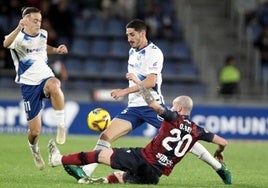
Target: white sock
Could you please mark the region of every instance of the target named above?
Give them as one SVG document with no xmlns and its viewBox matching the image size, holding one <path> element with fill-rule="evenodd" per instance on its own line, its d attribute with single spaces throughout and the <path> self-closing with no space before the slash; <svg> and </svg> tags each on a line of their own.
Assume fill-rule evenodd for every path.
<svg viewBox="0 0 268 188">
<path fill-rule="evenodd" d="M 110 148 L 111 144 L 108 142 L 104 140 L 99 139 L 97 142 L 96 146 L 95 146 L 94 150 L 101 150 L 106 148 Z"/>
<path fill-rule="evenodd" d="M 65 111 L 63 110 L 55 110 L 56 120 L 57 126 L 61 126 L 64 127 L 65 125 Z"/>
<path fill-rule="evenodd" d="M 197 156 L 197 157 L 205 162 L 210 165 L 213 169 L 218 170 L 221 168 L 221 163 L 217 160 L 209 153 L 205 147 L 198 142 L 196 142 L 190 151 L 193 154 Z"/>
<path fill-rule="evenodd" d="M 98 164 L 99 163 L 91 163 L 93 164 L 89 164 L 82 167 L 83 171 L 87 174 L 86 175 L 90 177 L 94 170 L 97 168 Z M 101 150 L 106 148 L 110 148 L 111 144 L 108 142 L 104 140 L 101 140 L 99 139 L 94 149 L 95 150 Z"/>
<path fill-rule="evenodd" d="M 39 152 L 39 148 L 38 143 L 34 144 L 32 144 L 28 141 L 29 146 L 31 151 L 35 153 Z"/>
</svg>

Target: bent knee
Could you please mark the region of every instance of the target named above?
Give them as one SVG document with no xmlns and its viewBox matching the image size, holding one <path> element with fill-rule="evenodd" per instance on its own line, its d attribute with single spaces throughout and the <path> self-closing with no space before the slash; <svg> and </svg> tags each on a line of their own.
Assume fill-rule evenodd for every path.
<svg viewBox="0 0 268 188">
<path fill-rule="evenodd" d="M 123 136 L 127 134 L 132 130 L 132 126 L 131 123 L 125 120 L 117 119 L 113 119 L 113 120 L 106 130 L 104 130 L 101 134 L 100 139 L 110 142 L 110 143 Z"/>
<path fill-rule="evenodd" d="M 47 81 L 45 86 L 47 90 L 51 91 L 56 90 L 61 87 L 61 83 L 59 79 L 55 78 L 51 78 L 48 80 Z"/>
<path fill-rule="evenodd" d="M 46 83 L 44 90 L 45 94 L 52 95 L 59 94 L 61 91 L 61 82 L 56 78 L 50 78 Z"/>
</svg>

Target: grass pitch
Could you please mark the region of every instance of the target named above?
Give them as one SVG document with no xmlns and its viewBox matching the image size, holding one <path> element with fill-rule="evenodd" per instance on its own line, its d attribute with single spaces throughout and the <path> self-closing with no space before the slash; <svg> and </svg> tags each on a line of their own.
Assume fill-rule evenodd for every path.
<svg viewBox="0 0 268 188">
<path fill-rule="evenodd" d="M 268 141 L 229 141 L 229 145 L 225 152 L 225 160 L 228 169 L 232 172 L 233 178 L 233 185 L 225 185 L 218 176 L 213 169 L 203 162 L 199 160 L 191 154 L 188 154 L 175 168 L 172 174 L 168 177 L 162 176 L 158 185 L 129 185 L 125 184 L 103 185 L 81 185 L 77 183 L 75 179 L 67 174 L 62 167 L 53 168 L 47 165 L 43 171 L 39 171 L 35 166 L 29 149 L 25 135 L 0 134 L 1 151 L 0 156 L 0 187 L 7 188 L 35 188 L 48 187 L 52 188 L 57 187 L 65 188 L 98 187 L 106 188 L 121 187 L 151 187 L 170 188 L 174 187 L 197 188 L 215 187 L 250 188 L 264 188 L 268 187 Z M 81 151 L 86 151 L 93 148 L 98 137 L 88 136 L 83 136 L 69 135 L 65 144 L 59 147 L 63 154 Z M 143 146 L 147 144 L 150 139 L 135 137 L 124 137 L 113 143 L 113 147 L 138 146 Z M 48 162 L 47 144 L 50 138 L 55 138 L 55 135 L 41 135 L 39 143 L 44 160 Z M 93 176 L 104 176 L 114 171 L 109 166 L 99 165 Z M 215 145 L 202 142 L 212 154 L 216 147 Z"/>
</svg>

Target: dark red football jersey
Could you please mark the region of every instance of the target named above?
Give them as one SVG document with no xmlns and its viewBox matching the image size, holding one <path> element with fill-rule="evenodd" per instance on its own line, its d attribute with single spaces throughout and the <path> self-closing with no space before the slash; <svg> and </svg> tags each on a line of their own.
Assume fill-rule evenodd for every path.
<svg viewBox="0 0 268 188">
<path fill-rule="evenodd" d="M 161 116 L 165 119 L 162 124 L 156 137 L 142 150 L 142 154 L 145 160 L 154 167 L 162 174 L 169 175 L 174 167 L 186 154 L 193 146 L 198 140 L 203 140 L 209 142 L 211 142 L 214 136 L 214 134 L 207 131 L 190 120 L 188 116 L 183 116 L 169 110 L 165 110 L 167 111 Z"/>
</svg>

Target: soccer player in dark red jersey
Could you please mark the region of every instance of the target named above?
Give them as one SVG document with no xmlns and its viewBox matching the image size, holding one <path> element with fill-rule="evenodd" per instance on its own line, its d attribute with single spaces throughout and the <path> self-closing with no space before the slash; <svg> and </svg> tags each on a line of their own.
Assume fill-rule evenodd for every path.
<svg viewBox="0 0 268 188">
<path fill-rule="evenodd" d="M 68 165 L 83 165 L 93 163 L 100 163 L 108 165 L 115 169 L 122 170 L 103 178 L 91 178 L 87 177 L 79 180 L 80 183 L 124 183 L 147 184 L 157 184 L 161 175 L 169 175 L 176 164 L 180 162 L 181 160 L 192 147 L 196 141 L 201 140 L 214 143 L 219 145 L 214 155 L 221 162 L 223 162 L 223 153 L 224 149 L 227 145 L 227 141 L 223 138 L 215 134 L 208 131 L 192 122 L 189 117 L 193 106 L 193 102 L 191 98 L 187 96 L 180 96 L 174 99 L 172 108 L 168 109 L 160 105 L 143 85 L 137 82 L 140 88 L 140 92 L 147 104 L 161 116 L 164 120 L 158 133 L 146 147 L 142 148 L 109 148 L 101 150 L 95 150 L 88 152 L 81 152 L 68 155 L 61 155 L 54 141 L 50 140 L 48 147 L 49 147 L 49 162 L 51 166 Z M 230 171 L 225 177 L 227 184 L 232 184 L 232 179 Z"/>
</svg>

